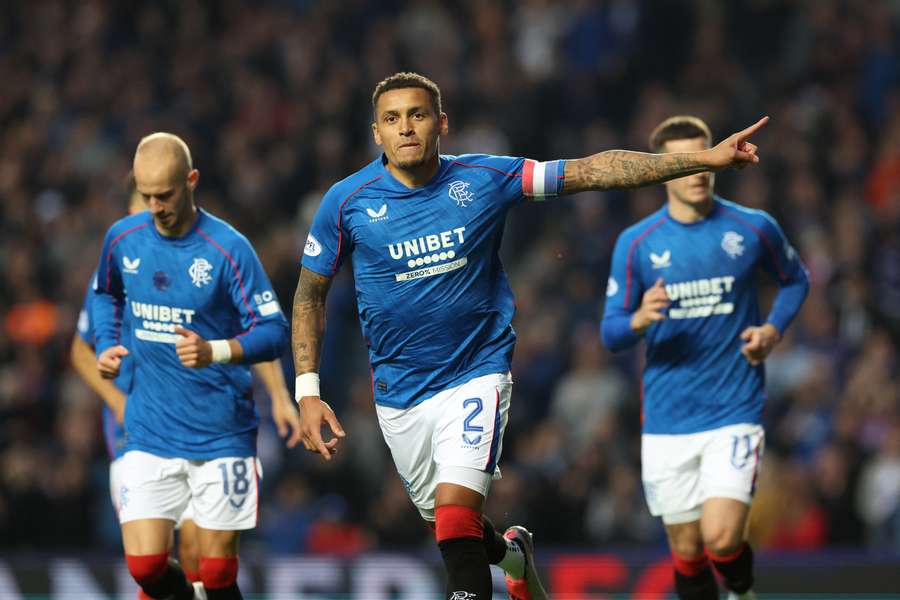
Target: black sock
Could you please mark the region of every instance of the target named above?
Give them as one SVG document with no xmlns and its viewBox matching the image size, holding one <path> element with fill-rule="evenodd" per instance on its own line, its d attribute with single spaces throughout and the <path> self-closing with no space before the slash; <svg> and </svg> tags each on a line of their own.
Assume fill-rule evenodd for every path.
<svg viewBox="0 0 900 600">
<path fill-rule="evenodd" d="M 505 556 L 507 551 L 507 546 L 506 541 L 500 533 L 496 531 L 492 523 L 488 518 L 483 516 L 482 518 L 484 531 L 483 540 L 489 564 L 497 565 Z"/>
<path fill-rule="evenodd" d="M 677 594 L 680 600 L 719 600 L 719 589 L 711 568 L 707 566 L 695 575 L 686 575 L 675 569 L 675 585 Z"/>
<path fill-rule="evenodd" d="M 715 568 L 722 576 L 728 589 L 736 593 L 741 594 L 746 592 L 752 588 L 754 582 L 753 569 L 753 553 L 751 547 L 745 542 L 743 546 L 743 551 L 734 559 L 726 561 L 716 560 L 715 555 L 710 555 L 710 559 Z"/>
<path fill-rule="evenodd" d="M 205 589 L 208 600 L 242 600 L 243 597 L 238 587 L 237 583 L 234 583 L 226 588 L 212 589 Z"/>
<path fill-rule="evenodd" d="M 451 538 L 438 543 L 447 571 L 447 584 L 445 598 L 450 599 L 464 597 L 468 600 L 487 600 L 492 598 L 492 579 L 484 541 L 473 538 Z M 465 596 L 457 593 L 465 592 L 471 595 Z"/>
<path fill-rule="evenodd" d="M 174 600 L 193 600 L 194 596 L 194 590 L 177 561 L 173 559 L 169 559 L 167 568 L 165 572 L 162 576 L 151 583 L 145 584 L 141 586 L 144 592 L 152 598 L 171 598 Z"/>
</svg>

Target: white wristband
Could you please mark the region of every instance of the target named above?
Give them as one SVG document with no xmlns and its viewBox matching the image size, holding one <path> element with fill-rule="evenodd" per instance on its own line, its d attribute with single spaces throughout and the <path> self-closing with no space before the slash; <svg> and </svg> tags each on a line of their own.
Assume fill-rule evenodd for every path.
<svg viewBox="0 0 900 600">
<path fill-rule="evenodd" d="M 297 375 L 295 382 L 295 400 L 299 403 L 300 399 L 307 396 L 320 397 L 319 374 L 312 372 Z"/>
<path fill-rule="evenodd" d="M 209 341 L 212 353 L 212 363 L 229 363 L 232 357 L 232 351 L 228 340 L 218 339 L 220 340 L 213 340 Z"/>
</svg>

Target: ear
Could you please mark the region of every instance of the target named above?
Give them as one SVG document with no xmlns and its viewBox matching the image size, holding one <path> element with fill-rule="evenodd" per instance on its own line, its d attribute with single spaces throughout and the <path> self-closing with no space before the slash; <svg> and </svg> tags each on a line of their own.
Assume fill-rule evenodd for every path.
<svg viewBox="0 0 900 600">
<path fill-rule="evenodd" d="M 192 169 L 187 176 L 187 184 L 189 189 L 193 191 L 196 187 L 199 181 L 199 171 L 196 169 Z"/>
<path fill-rule="evenodd" d="M 379 146 L 383 145 L 381 137 L 378 128 L 377 123 L 373 122 L 372 125 L 372 130 L 375 143 Z"/>
<path fill-rule="evenodd" d="M 439 135 L 447 135 L 449 132 L 449 122 L 447 114 L 441 111 L 439 118 L 440 123 L 439 130 Z"/>
</svg>

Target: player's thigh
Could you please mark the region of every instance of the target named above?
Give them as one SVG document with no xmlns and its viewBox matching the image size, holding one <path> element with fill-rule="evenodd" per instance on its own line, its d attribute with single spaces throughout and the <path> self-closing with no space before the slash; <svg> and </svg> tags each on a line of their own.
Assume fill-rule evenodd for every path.
<svg viewBox="0 0 900 600">
<path fill-rule="evenodd" d="M 765 434 L 761 425 L 753 424 L 737 424 L 709 431 L 710 438 L 704 449 L 701 466 L 701 484 L 703 491 L 703 501 L 713 498 L 728 498 L 747 504 L 751 501 L 755 488 L 765 444 Z"/>
<path fill-rule="evenodd" d="M 642 437 L 642 481 L 649 510 L 653 516 L 661 517 L 666 525 L 674 525 L 693 522 L 700 520 L 702 499 L 700 483 L 700 467 L 704 437 L 702 433 L 671 435 L 645 434 Z"/>
<path fill-rule="evenodd" d="M 262 476 L 261 466 L 256 456 L 219 458 L 203 461 L 192 461 L 189 466 L 190 506 L 194 523 L 200 528 L 217 531 L 233 531 L 251 529 L 255 527 L 257 523 L 259 500 L 259 483 Z"/>
<path fill-rule="evenodd" d="M 142 451 L 128 451 L 117 461 L 116 476 L 119 480 L 117 498 L 120 523 L 124 524 L 132 521 L 161 519 L 173 522 L 177 521 L 190 499 L 190 489 L 188 485 L 188 463 L 184 459 L 159 457 Z"/>
<path fill-rule="evenodd" d="M 377 405 L 376 410 L 379 424 L 385 441 L 390 451 L 398 474 L 411 500 L 425 520 L 433 521 L 434 497 L 437 480 L 437 466 L 433 459 L 433 432 L 439 413 L 441 394 L 406 409 L 393 408 Z"/>
<path fill-rule="evenodd" d="M 125 555 L 136 555 L 134 556 L 161 554 L 167 552 L 170 548 L 170 543 L 174 522 L 168 519 L 139 519 L 126 522 L 121 525 Z"/>
<path fill-rule="evenodd" d="M 438 466 L 437 477 L 438 484 L 453 484 L 473 490 L 483 497 L 487 496 L 492 479 L 501 477 L 498 464 L 502 451 L 503 436 L 508 420 L 512 388 L 511 377 L 507 374 L 495 374 L 476 378 L 455 389 L 453 394 L 443 400 L 441 417 L 435 430 L 434 441 L 434 459 Z"/>
</svg>

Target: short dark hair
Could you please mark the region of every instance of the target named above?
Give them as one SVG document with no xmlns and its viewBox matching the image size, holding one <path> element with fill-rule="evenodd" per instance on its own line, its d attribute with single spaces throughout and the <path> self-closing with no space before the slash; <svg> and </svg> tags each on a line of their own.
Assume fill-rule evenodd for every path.
<svg viewBox="0 0 900 600">
<path fill-rule="evenodd" d="M 706 123 L 698 117 L 686 115 L 679 115 L 667 118 L 654 129 L 649 138 L 649 146 L 652 152 L 659 153 L 663 151 L 663 147 L 668 141 L 687 139 L 704 138 L 710 143 L 712 138 L 710 130 Z"/>
<path fill-rule="evenodd" d="M 390 90 L 406 88 L 418 88 L 425 89 L 431 97 L 432 105 L 436 115 L 440 115 L 441 111 L 441 93 L 439 87 L 433 81 L 422 75 L 412 72 L 399 72 L 386 78 L 378 83 L 375 88 L 372 97 L 372 102 L 373 114 L 376 108 L 377 102 L 381 95 Z"/>
</svg>

